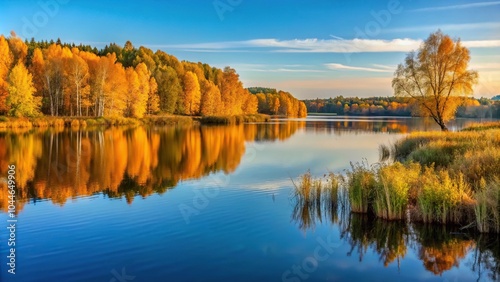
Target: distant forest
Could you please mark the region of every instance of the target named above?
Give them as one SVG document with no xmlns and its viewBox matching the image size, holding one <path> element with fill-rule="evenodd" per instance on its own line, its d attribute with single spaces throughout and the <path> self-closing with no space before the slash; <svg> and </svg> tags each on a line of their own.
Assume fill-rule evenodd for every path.
<svg viewBox="0 0 500 282">
<path fill-rule="evenodd" d="M 110 116 L 141 117 L 148 114 L 169 114 L 209 116 L 218 115 L 236 115 L 262 113 L 280 114 L 290 117 L 307 116 L 306 107 L 289 93 L 280 91 L 265 97 L 266 104 L 244 87 L 236 71 L 229 67 L 221 69 L 199 62 L 180 61 L 174 56 L 159 50 L 155 52 L 143 46 L 137 48 L 128 40 L 123 47 L 113 42 L 101 49 L 86 45 L 78 45 L 54 41 L 23 41 L 12 32 L 9 38 L 0 35 L 0 115 L 27 117 L 44 115 L 57 116 L 91 116 L 95 117 Z"/>
<path fill-rule="evenodd" d="M 305 103 L 294 98 L 290 93 L 283 91 L 278 91 L 272 88 L 256 87 L 251 87 L 247 89 L 250 93 L 255 94 L 258 100 L 258 105 L 259 113 L 274 115 L 279 115 L 291 117 L 307 117 L 307 109 Z"/>
<path fill-rule="evenodd" d="M 309 113 L 334 113 L 338 115 L 369 116 L 419 116 L 418 110 L 411 102 L 404 98 L 394 97 L 346 98 L 348 97 L 339 96 L 335 98 L 323 99 L 313 99 L 304 101 Z M 463 101 L 461 106 L 457 109 L 456 117 L 479 118 L 500 118 L 500 95 L 492 99 L 482 98 L 478 99 L 470 98 Z"/>
</svg>

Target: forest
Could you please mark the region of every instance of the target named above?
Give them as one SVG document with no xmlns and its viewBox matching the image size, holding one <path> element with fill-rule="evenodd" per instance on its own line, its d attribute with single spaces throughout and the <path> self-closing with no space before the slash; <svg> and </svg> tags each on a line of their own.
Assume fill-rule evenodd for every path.
<svg viewBox="0 0 500 282">
<path fill-rule="evenodd" d="M 278 115 L 290 117 L 307 117 L 307 108 L 304 102 L 298 100 L 294 98 L 292 94 L 284 91 L 277 91 L 276 89 L 259 87 L 252 87 L 247 89 L 250 93 L 255 94 L 258 100 L 258 105 L 259 113 L 267 114 L 272 115 Z"/>
<path fill-rule="evenodd" d="M 304 101 L 309 113 L 334 113 L 338 115 L 369 116 L 421 116 L 422 114 L 414 103 L 409 99 L 401 97 L 372 97 L 368 98 L 348 97 L 338 96 L 338 97 L 326 99 L 313 99 Z M 493 99 L 483 98 L 478 99 L 474 98 L 469 98 L 465 99 L 458 97 L 453 97 L 453 99 L 461 99 L 460 104 L 456 112 L 456 117 L 477 118 L 500 118 L 500 101 L 495 96 Z"/>
<path fill-rule="evenodd" d="M 263 101 L 256 95 L 245 89 L 235 69 L 228 67 L 221 69 L 200 62 L 196 63 L 179 60 L 174 56 L 159 50 L 155 52 L 143 46 L 137 48 L 128 40 L 123 47 L 113 42 L 100 50 L 92 46 L 63 43 L 59 40 L 55 41 L 24 41 L 12 31 L 9 38 L 0 35 L 0 114 L 17 117 L 58 116 L 81 117 L 124 117 L 141 118 L 146 115 L 167 114 L 194 116 L 230 116 L 261 113 L 278 114 L 290 117 L 303 117 L 307 115 L 306 107 L 289 93 L 284 92 L 274 93 Z"/>
</svg>

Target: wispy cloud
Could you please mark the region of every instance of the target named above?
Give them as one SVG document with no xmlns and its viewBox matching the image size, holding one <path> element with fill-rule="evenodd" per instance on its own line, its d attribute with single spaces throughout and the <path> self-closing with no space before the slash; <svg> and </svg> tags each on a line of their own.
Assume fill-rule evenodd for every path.
<svg viewBox="0 0 500 282">
<path fill-rule="evenodd" d="M 487 48 L 500 47 L 500 40 L 480 40 L 476 41 L 462 41 L 462 44 L 465 46 L 469 48 Z"/>
<path fill-rule="evenodd" d="M 317 66 L 310 65 L 294 64 L 279 65 L 275 64 L 233 64 L 232 66 L 239 71 L 246 72 L 261 72 L 284 73 L 322 73 L 328 71 L 318 69 Z"/>
<path fill-rule="evenodd" d="M 393 71 L 396 70 L 397 66 L 395 65 L 386 65 L 376 64 L 371 65 L 374 66 L 374 67 L 384 69 Z"/>
<path fill-rule="evenodd" d="M 449 10 L 464 9 L 477 8 L 493 6 L 500 5 L 500 1 L 492 1 L 488 2 L 482 2 L 466 4 L 455 5 L 443 6 L 434 7 L 422 8 L 410 10 L 410 11 L 415 12 L 419 12 L 438 11 Z"/>
<path fill-rule="evenodd" d="M 280 40 L 278 39 L 257 39 L 241 41 L 214 42 L 204 43 L 165 45 L 147 45 L 151 48 L 159 48 L 172 49 L 195 52 L 269 52 L 292 53 L 362 53 L 385 52 L 406 52 L 417 49 L 421 44 L 423 40 L 417 39 L 401 38 L 389 40 L 373 39 L 351 39 L 347 40 L 339 39 L 324 39 L 310 38 L 308 39 Z M 462 43 L 468 47 L 481 48 L 500 47 L 500 40 L 479 40 L 477 41 L 463 41 Z"/>
<path fill-rule="evenodd" d="M 348 40 L 336 39 L 322 39 L 311 38 L 307 39 L 280 40 L 276 39 L 257 39 L 242 41 L 214 42 L 208 43 L 183 44 L 169 45 L 152 45 L 148 47 L 157 48 L 177 49 L 188 50 L 197 50 L 200 52 L 212 51 L 217 50 L 221 52 L 234 51 L 246 51 L 251 50 L 255 51 L 274 52 L 309 53 L 349 53 L 372 52 L 406 52 L 419 46 L 422 41 L 407 38 L 401 39 L 386 40 L 372 39 L 352 39 Z"/>
<path fill-rule="evenodd" d="M 470 66 L 470 68 L 477 70 L 500 70 L 500 63 L 493 62 L 491 63 L 472 63 Z"/>
<path fill-rule="evenodd" d="M 500 22 L 484 22 L 480 23 L 472 23 L 458 24 L 436 25 L 428 25 L 407 27 L 391 28 L 387 28 L 382 30 L 383 33 L 394 33 L 398 32 L 402 33 L 409 32 L 419 32 L 424 31 L 433 32 L 438 29 L 440 29 L 446 32 L 453 31 L 469 30 L 473 30 L 480 29 L 478 30 L 493 29 L 500 29 Z"/>
<path fill-rule="evenodd" d="M 337 63 L 329 63 L 324 65 L 326 66 L 326 67 L 333 70 L 347 70 L 358 71 L 377 72 L 393 72 L 393 70 L 389 69 L 384 66 L 381 68 L 358 67 L 354 66 L 350 66 Z"/>
<path fill-rule="evenodd" d="M 267 69 L 263 68 L 265 69 L 239 69 L 240 71 L 257 72 L 273 72 L 278 73 L 282 72 L 295 73 L 321 73 L 326 71 L 321 70 L 301 69 L 280 68 L 276 69 Z"/>
</svg>

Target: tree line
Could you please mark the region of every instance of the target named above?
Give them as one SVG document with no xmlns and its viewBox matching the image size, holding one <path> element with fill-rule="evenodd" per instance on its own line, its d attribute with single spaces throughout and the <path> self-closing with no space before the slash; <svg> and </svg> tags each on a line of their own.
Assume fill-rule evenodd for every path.
<svg viewBox="0 0 500 282">
<path fill-rule="evenodd" d="M 339 95 L 338 97 L 325 99 L 316 99 L 304 100 L 308 112 L 313 113 L 334 113 L 338 115 L 369 116 L 423 116 L 417 104 L 409 99 L 402 97 L 380 97 L 360 98 L 356 97 L 348 98 Z M 481 99 L 472 98 L 450 97 L 450 99 L 456 99 L 459 105 L 456 110 L 455 117 L 478 118 L 500 118 L 500 101 L 486 98 L 479 98 Z"/>
<path fill-rule="evenodd" d="M 283 91 L 278 91 L 272 88 L 256 87 L 247 88 L 251 93 L 255 94 L 258 100 L 258 108 L 260 113 L 268 114 L 273 115 L 280 115 L 290 117 L 297 117 L 301 118 L 307 116 L 307 108 L 305 103 L 297 99 L 291 94 L 287 92 Z"/>
<path fill-rule="evenodd" d="M 53 116 L 91 116 L 96 117 L 109 116 L 142 117 L 147 114 L 160 114 L 200 115 L 204 116 L 253 114 L 268 111 L 259 107 L 259 99 L 244 88 L 236 71 L 229 67 L 221 69 L 200 62 L 196 63 L 179 60 L 174 56 L 159 50 L 155 52 L 143 46 L 137 48 L 128 40 L 123 47 L 113 42 L 100 50 L 92 46 L 63 43 L 59 40 L 55 41 L 23 41 L 13 31 L 9 38 L 0 35 L 0 115 L 35 117 L 42 114 Z M 296 116 L 299 111 L 296 100 L 291 94 L 287 93 L 286 99 L 282 97 L 284 114 Z"/>
</svg>

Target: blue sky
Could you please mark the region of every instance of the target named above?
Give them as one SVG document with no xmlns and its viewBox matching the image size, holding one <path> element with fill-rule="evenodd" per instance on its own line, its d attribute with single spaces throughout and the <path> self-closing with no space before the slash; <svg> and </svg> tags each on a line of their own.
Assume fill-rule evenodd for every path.
<svg viewBox="0 0 500 282">
<path fill-rule="evenodd" d="M 0 33 L 7 35 L 14 29 L 20 37 L 43 39 L 60 39 L 67 42 L 84 43 L 101 47 L 110 42 L 122 44 L 129 39 L 137 46 L 143 45 L 153 49 L 160 49 L 177 56 L 180 60 L 201 61 L 218 67 L 231 66 L 237 70 L 245 86 L 266 86 L 290 91 L 299 98 L 309 98 L 337 96 L 392 96 L 391 79 L 395 68 L 404 58 L 407 52 L 418 47 L 421 41 L 439 28 L 453 37 L 460 37 L 466 46 L 470 47 L 472 58 L 471 67 L 479 71 L 480 81 L 475 90 L 475 97 L 490 97 L 500 93 L 500 1 L 483 0 L 475 1 L 374 0 L 370 1 L 310 0 L 251 0 L 115 1 L 45 0 L 32 1 L 2 0 L 0 6 L 3 16 L 0 22 Z"/>
</svg>

